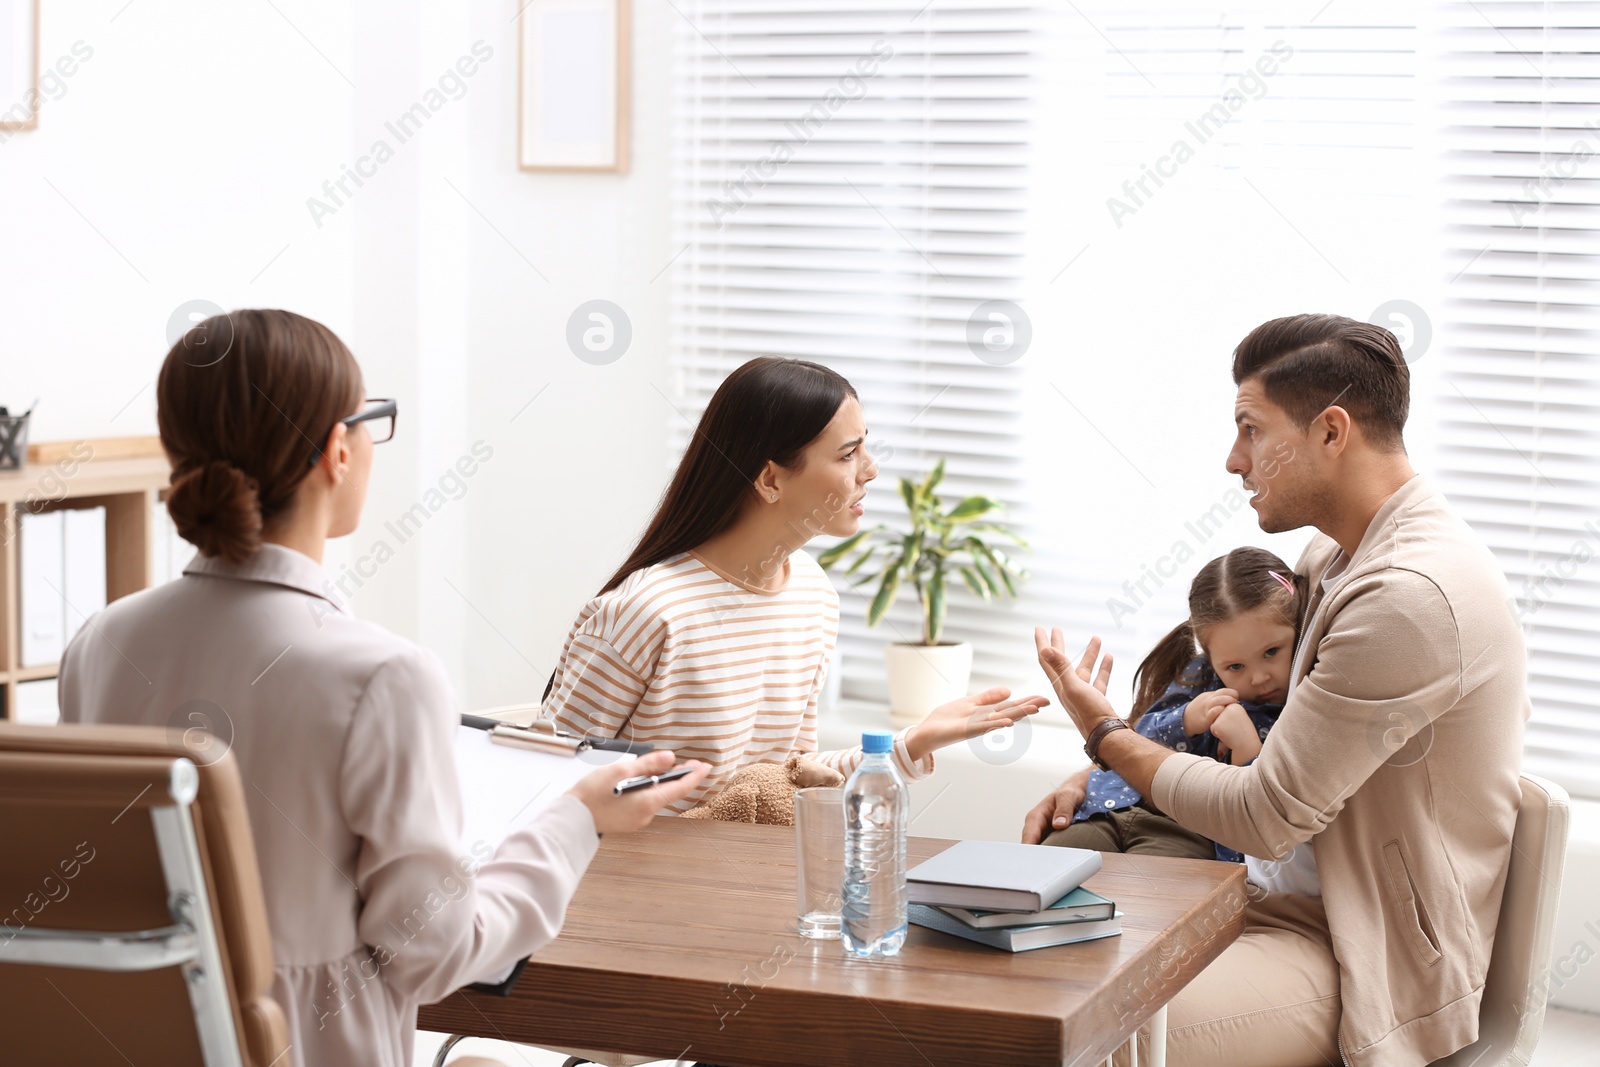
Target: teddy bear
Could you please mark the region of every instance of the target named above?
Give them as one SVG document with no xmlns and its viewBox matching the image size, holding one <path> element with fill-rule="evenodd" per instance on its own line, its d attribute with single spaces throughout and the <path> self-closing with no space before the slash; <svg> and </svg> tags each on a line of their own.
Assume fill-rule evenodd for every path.
<svg viewBox="0 0 1600 1067">
<path fill-rule="evenodd" d="M 786 826 L 794 824 L 794 794 L 799 788 L 839 786 L 844 783 L 844 775 L 802 754 L 793 754 L 783 763 L 758 763 L 743 767 L 715 797 L 683 813 L 682 818 L 701 819 Z"/>
</svg>

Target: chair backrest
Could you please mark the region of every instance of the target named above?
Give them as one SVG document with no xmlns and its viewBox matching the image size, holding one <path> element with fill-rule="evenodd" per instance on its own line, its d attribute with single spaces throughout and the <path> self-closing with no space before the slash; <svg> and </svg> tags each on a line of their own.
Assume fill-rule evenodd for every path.
<svg viewBox="0 0 1600 1067">
<path fill-rule="evenodd" d="M 0 722 L 0 969 L 0 1036 L 4 1061 L 69 1065 L 121 1062 L 250 1067 L 292 1067 L 286 1020 L 271 994 L 274 975 L 262 888 L 238 768 L 231 754 L 188 751 L 181 737 L 157 727 L 27 726 Z"/>
<path fill-rule="evenodd" d="M 1478 1041 L 1437 1063 L 1435 1067 L 1492 1067 L 1503 1064 L 1528 1065 L 1541 1032 L 1547 1000 L 1554 931 L 1562 881 L 1570 815 L 1569 794 L 1555 783 L 1525 773 L 1521 778 L 1522 797 L 1514 831 L 1512 853 L 1481 1007 Z"/>
</svg>

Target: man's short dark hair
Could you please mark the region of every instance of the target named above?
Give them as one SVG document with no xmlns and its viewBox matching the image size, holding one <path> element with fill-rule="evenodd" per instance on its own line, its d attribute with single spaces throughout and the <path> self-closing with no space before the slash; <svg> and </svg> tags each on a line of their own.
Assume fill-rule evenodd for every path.
<svg viewBox="0 0 1600 1067">
<path fill-rule="evenodd" d="M 1268 400 L 1282 408 L 1302 431 L 1319 415 L 1335 403 L 1346 410 L 1371 444 L 1381 451 L 1404 451 L 1402 435 L 1409 408 L 1410 374 L 1396 336 L 1381 326 L 1329 314 L 1302 314 L 1271 320 L 1255 328 L 1234 351 L 1233 380 L 1237 386 L 1248 379 L 1258 379 Z"/>
</svg>

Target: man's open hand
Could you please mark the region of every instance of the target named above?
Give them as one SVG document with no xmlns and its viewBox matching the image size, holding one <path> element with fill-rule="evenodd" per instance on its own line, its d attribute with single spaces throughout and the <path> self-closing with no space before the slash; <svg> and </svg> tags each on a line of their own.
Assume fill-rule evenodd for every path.
<svg viewBox="0 0 1600 1067">
<path fill-rule="evenodd" d="M 1036 626 L 1035 637 L 1039 661 L 1061 702 L 1082 734 L 1086 736 L 1097 722 L 1116 715 L 1105 695 L 1113 662 L 1111 654 L 1100 657 L 1101 641 L 1097 636 L 1091 639 L 1080 661 L 1075 667 L 1066 654 L 1064 632 L 1059 628 L 1046 629 Z"/>
</svg>

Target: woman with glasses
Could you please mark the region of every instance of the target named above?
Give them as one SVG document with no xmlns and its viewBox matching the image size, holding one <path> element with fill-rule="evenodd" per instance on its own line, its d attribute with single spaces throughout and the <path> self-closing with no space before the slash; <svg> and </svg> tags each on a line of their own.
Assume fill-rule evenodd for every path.
<svg viewBox="0 0 1600 1067">
<path fill-rule="evenodd" d="M 63 721 L 187 727 L 206 722 L 238 759 L 265 891 L 276 969 L 275 998 L 288 1017 L 295 1062 L 305 1067 L 360 1063 L 410 1067 L 417 1006 L 440 999 L 462 985 L 496 976 L 552 939 L 602 832 L 634 829 L 699 785 L 706 766 L 675 782 L 615 798 L 611 787 L 624 776 L 663 771 L 674 762 L 669 751 L 597 770 L 498 846 L 460 841 L 462 809 L 453 756 L 459 713 L 437 657 L 330 601 L 321 562 L 326 538 L 351 534 L 361 516 L 374 444 L 393 435 L 396 401 L 363 401 L 362 373 L 348 349 L 324 326 L 286 311 L 248 310 L 215 317 L 191 329 L 167 354 L 157 385 L 159 435 L 174 469 L 167 505 L 180 534 L 200 549 L 179 580 L 124 598 L 89 620 L 64 654 L 59 686 Z"/>
</svg>

